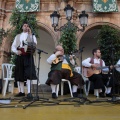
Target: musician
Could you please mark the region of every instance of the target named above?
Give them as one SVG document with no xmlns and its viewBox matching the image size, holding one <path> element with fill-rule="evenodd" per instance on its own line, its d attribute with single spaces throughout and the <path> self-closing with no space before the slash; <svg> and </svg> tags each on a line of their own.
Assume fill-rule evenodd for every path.
<svg viewBox="0 0 120 120">
<path fill-rule="evenodd" d="M 37 79 L 35 69 L 34 61 L 32 53 L 26 53 L 25 50 L 25 46 L 27 45 L 22 44 L 28 42 L 32 43 L 37 44 L 37 41 L 35 35 L 32 35 L 31 29 L 30 28 L 28 24 L 28 23 L 24 22 L 22 28 L 23 32 L 20 34 L 16 35 L 16 36 L 12 44 L 11 49 L 16 55 L 15 68 L 15 81 L 17 82 L 18 88 L 19 93 L 16 95 L 14 96 L 17 97 L 25 96 L 24 86 L 24 82 L 27 81 L 27 88 L 28 92 L 27 97 L 32 97 L 32 94 L 30 92 L 30 88 L 31 90 L 30 85 L 31 87 L 30 82 L 31 84 L 30 80 L 35 80 Z"/>
<path fill-rule="evenodd" d="M 120 65 L 120 58 L 117 63 L 117 65 Z"/>
<path fill-rule="evenodd" d="M 120 59 L 119 59 L 117 63 L 118 66 L 119 64 L 119 67 L 116 68 L 117 71 L 120 72 Z"/>
<path fill-rule="evenodd" d="M 84 82 L 80 74 L 77 73 L 73 71 L 73 66 L 75 63 L 75 62 L 72 55 L 71 56 L 67 55 L 65 57 L 64 52 L 64 50 L 62 46 L 58 45 L 57 45 L 54 53 L 51 55 L 50 56 L 47 60 L 47 61 L 51 66 L 51 70 L 48 74 L 48 78 L 46 82 L 46 84 L 51 86 L 52 92 L 52 98 L 55 98 L 53 99 L 57 98 L 56 93 L 56 87 L 59 83 L 60 85 L 61 79 L 65 79 L 70 80 L 71 84 L 72 84 L 72 88 L 73 96 L 76 97 L 78 96 L 77 91 L 78 85 L 81 86 L 82 86 Z M 60 60 L 59 62 L 55 64 L 56 63 L 54 63 L 57 58 L 61 59 Z"/>
<path fill-rule="evenodd" d="M 104 91 L 102 90 L 105 90 L 106 94 L 107 97 L 111 97 L 111 92 L 112 84 L 111 80 L 112 81 L 110 77 L 110 80 L 108 74 L 102 74 L 102 71 L 107 72 L 110 70 L 107 68 L 105 68 L 101 70 L 100 69 L 99 73 L 92 73 L 94 74 L 88 77 L 90 81 L 92 81 L 94 84 L 94 95 L 97 96 L 98 96 L 98 92 L 100 97 L 105 97 Z M 105 62 L 101 59 L 101 53 L 99 48 L 95 48 L 95 50 L 94 48 L 92 52 L 93 56 L 94 57 L 90 57 L 82 61 L 82 65 L 85 67 L 95 69 L 99 67 L 99 66 L 103 66 L 101 67 L 105 66 Z"/>
</svg>

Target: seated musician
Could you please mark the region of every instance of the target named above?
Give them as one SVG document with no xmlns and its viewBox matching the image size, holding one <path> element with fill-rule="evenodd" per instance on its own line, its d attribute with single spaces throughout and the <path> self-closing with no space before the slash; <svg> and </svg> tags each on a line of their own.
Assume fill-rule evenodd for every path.
<svg viewBox="0 0 120 120">
<path fill-rule="evenodd" d="M 72 85 L 72 87 L 73 97 L 77 97 L 78 96 L 77 91 L 78 85 L 81 86 L 82 86 L 84 82 L 80 74 L 79 74 L 75 72 L 73 72 L 73 67 L 71 66 L 75 64 L 75 62 L 72 55 L 70 56 L 65 56 L 64 54 L 64 50 L 62 46 L 58 45 L 57 44 L 54 54 L 51 55 L 47 60 L 48 63 L 51 64 L 51 70 L 48 74 L 48 78 L 46 82 L 46 84 L 50 85 L 52 90 L 52 98 L 55 98 L 53 99 L 57 98 L 56 93 L 56 87 L 59 83 L 60 85 L 61 79 L 66 79 L 70 81 Z M 59 62 L 56 62 L 57 58 L 59 58 Z"/>
<path fill-rule="evenodd" d="M 84 67 L 88 68 L 88 71 L 87 72 L 89 80 L 93 82 L 94 84 L 94 92 L 95 96 L 105 97 L 104 91 L 104 89 L 107 97 L 112 97 L 111 94 L 112 83 L 112 79 L 109 79 L 109 78 L 108 74 L 103 74 L 102 71 L 107 72 L 110 70 L 107 68 L 105 68 L 102 66 L 105 66 L 105 62 L 101 59 L 101 53 L 99 48 L 95 48 L 95 50 L 94 48 L 92 52 L 93 56 L 94 57 L 90 57 L 82 61 L 82 65 L 84 66 L 83 68 L 84 70 Z M 95 70 L 99 67 L 102 67 L 105 69 L 97 70 Z M 83 69 L 83 73 L 84 75 L 84 71 Z M 99 92 L 99 96 L 98 94 Z M 90 68 L 92 69 L 89 69 Z"/>
<path fill-rule="evenodd" d="M 28 53 L 24 51 L 25 45 L 24 46 L 23 42 L 31 42 L 35 44 L 37 44 L 37 41 L 35 35 L 32 36 L 31 30 L 28 24 L 25 22 L 22 27 L 23 32 L 20 34 L 16 35 L 16 36 L 12 44 L 11 49 L 16 55 L 17 57 L 16 56 L 15 67 L 15 81 L 17 82 L 18 88 L 19 93 L 16 95 L 14 96 L 17 97 L 25 96 L 24 85 L 24 81 L 28 80 L 27 81 L 27 85 L 28 91 L 27 98 L 32 97 L 31 93 L 30 92 L 30 80 L 35 80 L 37 79 L 35 69 L 34 61 L 32 53 Z"/>
<path fill-rule="evenodd" d="M 120 58 L 117 63 L 119 66 L 120 64 Z"/>
<path fill-rule="evenodd" d="M 119 73 L 120 71 L 120 58 L 117 63 L 118 68 L 117 66 L 116 69 Z"/>
</svg>

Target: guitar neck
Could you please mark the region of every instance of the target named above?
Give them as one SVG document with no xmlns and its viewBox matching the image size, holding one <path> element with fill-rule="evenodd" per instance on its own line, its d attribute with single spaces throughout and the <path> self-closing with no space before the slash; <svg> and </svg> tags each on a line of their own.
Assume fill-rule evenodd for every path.
<svg viewBox="0 0 120 120">
<path fill-rule="evenodd" d="M 114 65 L 114 68 L 119 68 L 120 66 L 120 64 L 116 64 L 118 65 Z"/>
<path fill-rule="evenodd" d="M 112 69 L 115 68 L 119 68 L 120 66 L 120 64 L 116 64 L 118 65 L 110 66 L 104 66 L 96 68 L 99 69 L 97 70 L 107 68 L 111 69 L 112 67 Z"/>
</svg>

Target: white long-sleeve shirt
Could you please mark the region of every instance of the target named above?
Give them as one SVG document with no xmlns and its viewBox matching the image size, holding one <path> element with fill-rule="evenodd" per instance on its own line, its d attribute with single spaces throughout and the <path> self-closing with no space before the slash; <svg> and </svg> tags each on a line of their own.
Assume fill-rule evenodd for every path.
<svg viewBox="0 0 120 120">
<path fill-rule="evenodd" d="M 120 60 L 118 60 L 117 64 L 120 65 Z"/>
<path fill-rule="evenodd" d="M 117 71 L 120 72 L 120 67 L 117 67 L 119 68 L 116 68 Z M 117 63 L 117 65 L 119 65 L 120 66 L 120 59 Z"/>
<path fill-rule="evenodd" d="M 24 47 L 23 46 L 23 42 L 26 43 L 26 40 L 28 36 L 28 33 L 26 32 L 22 32 L 20 35 L 20 48 Z M 16 53 L 17 55 L 18 53 L 18 51 L 16 47 L 17 40 L 17 36 L 16 36 L 12 44 L 11 48 L 12 52 Z M 37 40 L 34 34 L 33 37 L 33 41 L 31 41 L 37 44 Z M 31 37 L 32 39 L 32 34 Z"/>
<path fill-rule="evenodd" d="M 82 61 L 82 66 L 89 67 L 91 67 L 92 64 L 90 63 L 91 59 L 90 57 Z M 97 64 L 95 63 L 100 64 L 100 59 L 98 59 L 94 58 L 94 64 Z M 108 72 L 110 70 L 107 68 L 102 69 L 103 72 Z M 102 65 L 104 68 L 105 64 L 105 63 L 102 59 Z"/>
<path fill-rule="evenodd" d="M 58 57 L 54 54 L 52 54 L 47 60 L 48 63 L 51 64 L 52 64 L 52 62 Z M 70 63 L 73 65 L 75 65 L 75 62 L 73 58 L 71 61 L 70 59 Z M 64 58 L 62 63 L 67 64 L 68 64 L 67 60 L 65 59 Z"/>
</svg>

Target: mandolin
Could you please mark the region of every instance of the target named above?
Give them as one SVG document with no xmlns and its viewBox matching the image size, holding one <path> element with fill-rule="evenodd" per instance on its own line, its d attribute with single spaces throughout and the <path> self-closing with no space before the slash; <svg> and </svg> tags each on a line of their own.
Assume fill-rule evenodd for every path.
<svg viewBox="0 0 120 120">
<path fill-rule="evenodd" d="M 59 64 L 58 63 L 63 61 L 62 58 L 63 57 L 58 57 L 51 63 L 55 64 Z"/>
</svg>

